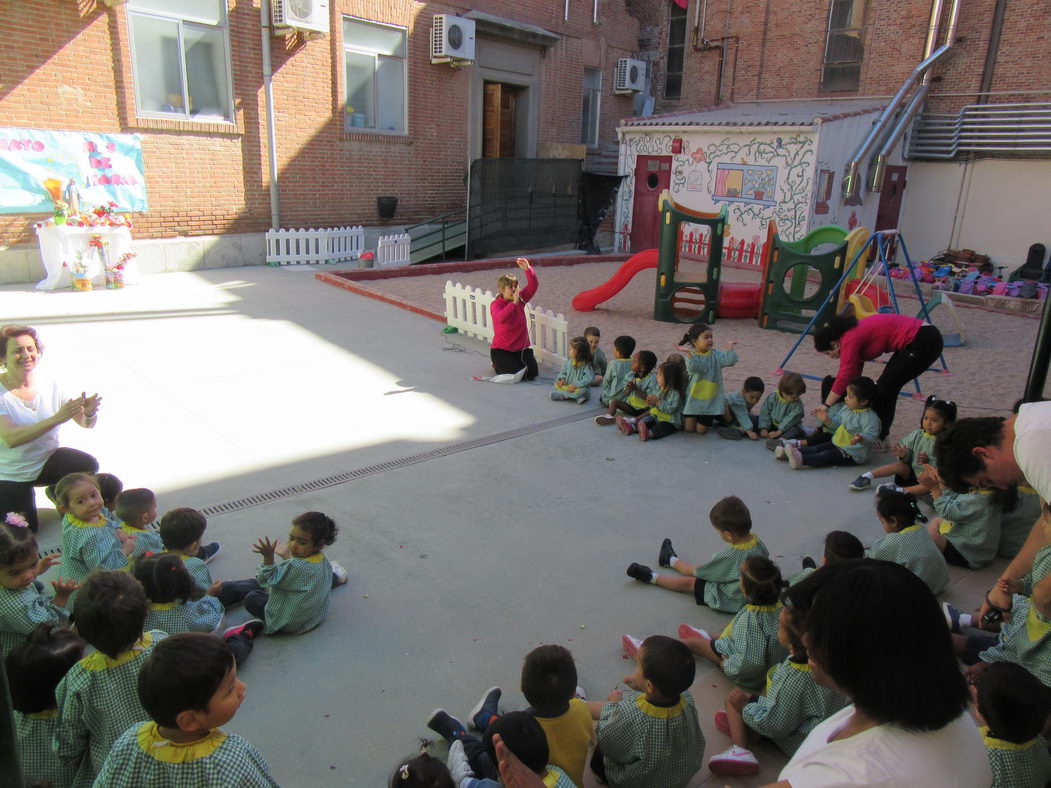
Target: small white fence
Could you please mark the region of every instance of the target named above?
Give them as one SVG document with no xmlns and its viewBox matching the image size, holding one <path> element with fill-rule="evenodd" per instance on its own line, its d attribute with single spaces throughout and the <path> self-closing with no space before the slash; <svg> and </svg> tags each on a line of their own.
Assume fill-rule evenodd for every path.
<svg viewBox="0 0 1051 788">
<path fill-rule="evenodd" d="M 411 261 L 410 255 L 411 237 L 404 233 L 399 235 L 380 236 L 377 243 L 376 262 L 377 267 L 389 267 L 409 265 Z"/>
<path fill-rule="evenodd" d="M 446 316 L 448 325 L 455 328 L 461 333 L 491 342 L 494 335 L 489 307 L 495 297 L 491 292 L 447 281 L 445 288 Z M 541 362 L 546 361 L 558 367 L 567 360 L 568 323 L 562 314 L 555 315 L 549 310 L 543 310 L 526 304 L 526 314 L 528 331 L 536 359 Z"/>
<path fill-rule="evenodd" d="M 270 230 L 266 234 L 267 253 L 266 262 L 272 265 L 303 264 L 322 264 L 357 259 L 364 249 L 364 229 L 360 226 L 317 229 Z"/>
</svg>

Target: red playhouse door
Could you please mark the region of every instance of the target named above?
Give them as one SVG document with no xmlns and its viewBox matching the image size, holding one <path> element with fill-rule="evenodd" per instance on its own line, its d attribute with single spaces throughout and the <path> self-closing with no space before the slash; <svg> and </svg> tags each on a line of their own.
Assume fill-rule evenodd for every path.
<svg viewBox="0 0 1051 788">
<path fill-rule="evenodd" d="M 633 198 L 631 236 L 631 249 L 632 253 L 659 247 L 660 217 L 658 210 L 659 194 L 670 186 L 671 166 L 672 156 L 638 156 L 635 171 L 635 184 Z"/>
<path fill-rule="evenodd" d="M 889 166 L 886 168 L 877 209 L 874 231 L 898 228 L 903 195 L 906 185 L 906 166 Z M 887 254 L 889 259 L 893 260 L 896 253 L 896 243 L 893 242 L 887 246 Z"/>
</svg>

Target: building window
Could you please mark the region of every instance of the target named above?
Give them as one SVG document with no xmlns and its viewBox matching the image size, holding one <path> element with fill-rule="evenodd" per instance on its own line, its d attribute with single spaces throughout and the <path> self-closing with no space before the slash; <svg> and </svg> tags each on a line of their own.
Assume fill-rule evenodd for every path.
<svg viewBox="0 0 1051 788">
<path fill-rule="evenodd" d="M 128 5 L 137 114 L 144 116 L 190 120 L 229 121 L 233 119 L 226 6 L 225 0 L 131 0 Z"/>
<path fill-rule="evenodd" d="M 681 95 L 687 26 L 687 12 L 685 7 L 681 6 L 674 0 L 670 3 L 670 13 L 664 97 L 668 99 L 678 99 Z"/>
<path fill-rule="evenodd" d="M 863 45 L 865 4 L 864 0 L 832 0 L 830 5 L 828 29 L 824 56 L 821 89 L 828 91 L 852 91 L 859 89 L 861 65 L 863 58 Z"/>
<path fill-rule="evenodd" d="M 407 132 L 406 88 L 407 72 L 406 63 L 407 29 L 343 17 L 343 39 L 345 63 L 346 100 L 345 109 L 345 130 L 367 129 L 402 134 Z"/>
<path fill-rule="evenodd" d="M 590 148 L 597 148 L 599 141 L 599 126 L 602 73 L 601 69 L 583 68 L 583 99 L 580 142 L 585 144 Z"/>
</svg>

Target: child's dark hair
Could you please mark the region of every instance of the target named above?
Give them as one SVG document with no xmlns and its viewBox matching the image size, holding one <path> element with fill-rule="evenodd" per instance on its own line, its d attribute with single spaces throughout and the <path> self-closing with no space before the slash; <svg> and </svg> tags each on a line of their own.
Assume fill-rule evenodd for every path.
<svg viewBox="0 0 1051 788">
<path fill-rule="evenodd" d="M 184 602 L 199 599 L 205 594 L 189 574 L 181 556 L 169 552 L 144 556 L 135 561 L 134 577 L 142 585 L 148 599 L 152 603 Z"/>
<path fill-rule="evenodd" d="M 117 499 L 123 489 L 123 483 L 118 477 L 113 474 L 102 472 L 94 475 L 105 505 L 109 509 L 113 510 Z"/>
<path fill-rule="evenodd" d="M 643 378 L 650 374 L 656 366 L 657 362 L 657 357 L 652 351 L 644 350 L 638 351 L 638 362 L 640 368 L 636 374 L 636 378 Z"/>
<path fill-rule="evenodd" d="M 679 344 L 682 345 L 688 344 L 693 345 L 696 339 L 706 332 L 711 331 L 712 327 L 702 322 L 694 322 L 684 335 Z"/>
<path fill-rule="evenodd" d="M 860 402 L 870 404 L 875 400 L 877 393 L 877 385 L 872 379 L 866 376 L 858 376 L 849 381 L 847 388 L 852 389 L 854 394 Z"/>
<path fill-rule="evenodd" d="M 310 534 L 315 547 L 321 547 L 330 545 L 334 543 L 338 530 L 334 521 L 322 512 L 308 511 L 298 516 L 292 521 L 292 525 Z"/>
<path fill-rule="evenodd" d="M 672 361 L 666 361 L 660 365 L 659 371 L 664 381 L 665 388 L 669 390 L 675 391 L 682 395 L 685 390 L 685 378 L 683 366 L 676 362 Z"/>
<path fill-rule="evenodd" d="M 589 344 L 586 338 L 582 336 L 578 336 L 571 339 L 569 345 L 574 363 L 581 363 L 592 364 L 593 358 Z"/>
<path fill-rule="evenodd" d="M 743 391 L 749 392 L 753 392 L 761 394 L 765 391 L 765 385 L 762 379 L 756 376 L 749 376 L 744 381 L 742 387 Z"/>
<path fill-rule="evenodd" d="M 613 342 L 613 346 L 622 358 L 630 358 L 636 347 L 636 341 L 633 337 L 626 335 L 616 336 Z"/>
<path fill-rule="evenodd" d="M 1051 715 L 1051 690 L 1040 682 L 1030 671 L 1018 664 L 1009 662 L 995 662 L 988 665 L 976 682 L 978 711 L 985 720 L 993 737 L 1018 744 L 1030 741 L 1039 735 Z"/>
<path fill-rule="evenodd" d="M 534 649 L 527 654 L 524 661 L 521 676 L 521 690 L 526 700 L 540 717 L 554 717 L 563 713 L 574 694 L 577 683 L 577 672 L 571 653 L 561 645 L 543 645 Z"/>
<path fill-rule="evenodd" d="M 785 605 L 782 609 L 780 620 L 783 624 L 788 638 L 790 651 L 797 661 L 808 661 L 808 655 L 803 639 L 805 618 L 789 605 Z"/>
<path fill-rule="evenodd" d="M 799 373 L 791 372 L 787 372 L 781 378 L 778 385 L 778 391 L 783 395 L 803 395 L 807 390 L 805 381 Z"/>
<path fill-rule="evenodd" d="M 38 555 L 38 546 L 33 531 L 27 526 L 15 526 L 3 521 L 0 525 L 0 567 L 10 567 L 24 562 Z"/>
<path fill-rule="evenodd" d="M 754 555 L 748 558 L 741 564 L 740 575 L 744 594 L 750 603 L 759 606 L 767 606 L 776 604 L 785 585 L 779 569 L 775 563 L 768 558 L 762 556 Z"/>
<path fill-rule="evenodd" d="M 827 564 L 863 558 L 864 554 L 864 548 L 860 540 L 854 535 L 845 531 L 832 531 L 826 536 L 824 544 L 824 557 Z"/>
<path fill-rule="evenodd" d="M 832 349 L 832 343 L 840 340 L 844 333 L 856 327 L 858 323 L 856 316 L 834 315 L 813 334 L 815 351 L 824 352 Z"/>
<path fill-rule="evenodd" d="M 696 661 L 688 648 L 680 640 L 666 636 L 654 635 L 645 639 L 640 647 L 639 656 L 643 677 L 651 682 L 665 700 L 673 701 L 693 684 L 696 673 Z"/>
<path fill-rule="evenodd" d="M 1017 484 L 1011 484 L 1004 488 L 994 488 L 990 496 L 992 506 L 996 507 L 1002 513 L 1011 513 L 1016 509 L 1020 500 L 1020 493 Z"/>
<path fill-rule="evenodd" d="M 929 395 L 925 401 L 923 412 L 929 409 L 935 411 L 943 418 L 947 425 L 955 422 L 957 415 L 957 407 L 954 401 L 938 399 L 935 395 Z"/>
<path fill-rule="evenodd" d="M 418 755 L 401 761 L 392 773 L 388 782 L 388 788 L 457 788 L 445 763 L 426 752 L 422 752 Z"/>
<path fill-rule="evenodd" d="M 583 331 L 583 336 L 588 337 L 588 336 L 601 337 L 601 333 L 598 327 L 593 326 L 589 326 Z"/>
<path fill-rule="evenodd" d="M 728 531 L 738 536 L 745 536 L 751 531 L 752 523 L 749 510 L 742 500 L 736 496 L 726 496 L 719 501 L 710 509 L 709 516 L 712 526 L 721 531 Z"/>
<path fill-rule="evenodd" d="M 30 632 L 25 641 L 16 646 L 8 653 L 5 662 L 13 708 L 23 714 L 33 714 L 56 708 L 55 689 L 71 667 L 83 657 L 84 641 L 68 626 L 54 621 L 41 623 Z"/>
<path fill-rule="evenodd" d="M 883 490 L 877 493 L 875 503 L 878 515 L 888 522 L 892 522 L 896 527 L 897 532 L 915 524 L 917 518 L 921 513 L 914 495 L 905 491 Z"/>
<path fill-rule="evenodd" d="M 57 482 L 54 489 L 55 500 L 60 507 L 67 508 L 69 504 L 69 500 L 70 490 L 76 485 L 82 482 L 89 482 L 99 489 L 99 483 L 94 474 L 83 472 L 74 472 L 66 475 Z"/>
<path fill-rule="evenodd" d="M 107 656 L 115 658 L 132 647 L 142 636 L 148 605 L 148 601 L 143 586 L 126 571 L 106 570 L 94 570 L 88 575 L 78 592 L 75 602 L 74 612 L 78 632 L 88 643 Z"/>
<path fill-rule="evenodd" d="M 117 496 L 115 514 L 126 523 L 133 523 L 137 526 L 141 524 L 142 516 L 150 511 L 156 501 L 156 497 L 153 491 L 146 488 L 133 488 L 122 492 Z"/>
<path fill-rule="evenodd" d="M 493 738 L 498 733 L 510 751 L 531 771 L 538 774 L 547 767 L 549 755 L 549 746 L 545 732 L 533 715 L 523 711 L 517 711 L 505 714 L 495 719 L 486 730 L 483 738 L 486 749 L 493 763 L 497 762 Z"/>
<path fill-rule="evenodd" d="M 203 537 L 207 524 L 207 520 L 203 514 L 196 509 L 185 507 L 181 507 L 166 512 L 162 517 L 160 522 L 159 531 L 162 542 L 166 550 L 181 550 L 186 548 Z"/>
<path fill-rule="evenodd" d="M 140 702 L 153 721 L 163 727 L 178 728 L 177 715 L 186 710 L 206 711 L 209 702 L 235 664 L 233 652 L 224 640 L 212 634 L 184 632 L 167 637 L 156 644 L 140 670 L 138 678 L 138 694 Z"/>
</svg>

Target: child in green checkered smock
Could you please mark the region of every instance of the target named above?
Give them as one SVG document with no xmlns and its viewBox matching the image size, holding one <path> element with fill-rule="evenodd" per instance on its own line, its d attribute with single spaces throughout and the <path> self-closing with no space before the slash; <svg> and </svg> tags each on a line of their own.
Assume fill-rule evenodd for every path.
<svg viewBox="0 0 1051 788">
<path fill-rule="evenodd" d="M 122 491 L 117 497 L 115 513 L 120 523 L 119 528 L 126 533 L 135 536 L 135 544 L 132 556 L 135 560 L 148 552 L 161 553 L 164 548 L 159 532 L 145 528 L 157 519 L 157 503 L 155 494 L 147 488 L 135 488 Z"/>
<path fill-rule="evenodd" d="M 805 436 L 802 427 L 804 409 L 801 397 L 806 391 L 806 385 L 802 376 L 797 373 L 788 372 L 783 375 L 779 381 L 777 390 L 766 397 L 761 407 L 758 419 L 758 424 L 760 436 L 767 439 L 791 439 Z"/>
<path fill-rule="evenodd" d="M 684 410 L 684 432 L 706 432 L 724 412 L 724 403 L 722 369 L 737 364 L 738 356 L 734 349 L 737 342 L 730 342 L 725 351 L 714 350 L 714 335 L 711 327 L 703 323 L 694 323 L 683 338 L 679 345 L 688 345 L 694 349 L 687 361 L 687 370 L 688 377 Z"/>
<path fill-rule="evenodd" d="M 1051 757 L 1046 740 L 1040 735 L 1051 711 L 1051 690 L 1021 666 L 999 661 L 991 665 L 980 674 L 975 682 L 975 699 L 976 713 L 994 779 L 993 788 L 1041 788 L 1051 782 Z"/>
<path fill-rule="evenodd" d="M 650 408 L 647 414 L 638 418 L 636 428 L 642 441 L 659 439 L 678 432 L 682 425 L 682 415 L 684 378 L 681 365 L 675 362 L 664 362 L 657 369 L 658 392 L 648 398 Z"/>
<path fill-rule="evenodd" d="M 624 415 L 634 418 L 648 411 L 647 397 L 657 391 L 656 377 L 653 373 L 657 363 L 656 354 L 647 350 L 640 350 L 631 357 L 631 373 L 623 385 L 623 392 L 620 397 L 610 395 L 606 414 L 595 417 L 595 422 L 600 425 L 611 425 Z M 633 346 L 635 341 L 628 337 L 618 337 L 618 341 L 622 339 L 629 340 L 624 346 Z"/>
<path fill-rule="evenodd" d="M 551 399 L 556 401 L 569 400 L 582 404 L 590 399 L 590 388 L 595 375 L 591 363 L 591 353 L 587 340 L 583 337 L 575 337 L 569 343 L 567 352 L 569 357 L 558 372 L 551 395 Z"/>
<path fill-rule="evenodd" d="M 599 346 L 601 338 L 600 330 L 596 327 L 592 326 L 586 328 L 583 335 L 588 344 L 592 360 L 591 363 L 594 375 L 591 385 L 602 385 L 608 366 L 608 361 L 604 352 Z"/>
<path fill-rule="evenodd" d="M 180 632 L 215 632 L 220 626 L 225 609 L 217 597 L 204 595 L 187 571 L 180 556 L 169 553 L 161 553 L 143 557 L 137 561 L 133 573 L 136 579 L 142 584 L 150 604 L 146 619 L 146 628 L 164 631 L 170 635 Z"/>
<path fill-rule="evenodd" d="M 186 569 L 198 585 L 206 592 L 211 591 L 212 581 L 206 562 L 198 557 L 207 524 L 205 516 L 197 510 L 185 506 L 168 511 L 161 519 L 159 531 L 165 551 L 181 556 Z"/>
<path fill-rule="evenodd" d="M 270 775 L 268 764 L 260 753 L 242 737 L 222 731 L 219 727 L 231 721 L 245 697 L 245 684 L 238 679 L 234 655 L 223 640 L 203 633 L 182 633 L 166 639 L 155 648 L 143 666 L 140 683 L 146 721 L 140 720 L 126 729 L 113 745 L 95 783 L 100 788 L 147 788 L 151 786 L 211 786 L 264 788 L 277 785 Z"/>
<path fill-rule="evenodd" d="M 600 403 L 607 406 L 615 400 L 624 400 L 627 395 L 625 390 L 628 382 L 632 376 L 633 361 L 631 357 L 636 344 L 634 338 L 625 335 L 614 338 L 614 358 L 607 365 L 603 375 Z"/>
<path fill-rule="evenodd" d="M 758 418 L 751 413 L 752 408 L 758 403 L 765 389 L 762 379 L 754 376 L 749 376 L 744 381 L 740 390 L 725 394 L 724 412 L 722 417 L 723 425 L 716 431 L 720 437 L 728 439 L 740 439 L 746 435 L 752 440 L 758 440 L 759 436 L 758 427 Z"/>
<path fill-rule="evenodd" d="M 877 515 L 886 533 L 874 542 L 864 555 L 869 558 L 894 562 L 906 567 L 924 581 L 935 595 L 939 595 L 947 588 L 950 579 L 945 560 L 927 531 L 915 522 L 920 510 L 913 494 L 886 489 L 878 492 L 876 498 Z"/>
<path fill-rule="evenodd" d="M 68 762 L 58 758 L 52 750 L 52 741 L 58 720 L 58 713 L 55 695 L 56 686 L 68 670 L 82 657 L 84 645 L 83 640 L 64 624 L 49 622 L 37 626 L 24 642 L 15 647 L 7 657 L 6 662 L 19 756 L 26 785 L 47 784 L 54 788 L 67 788 L 71 786 L 79 765 L 77 761 Z"/>
<path fill-rule="evenodd" d="M 648 638 L 637 646 L 635 672 L 623 679 L 633 692 L 612 691 L 605 702 L 588 701 L 588 706 L 597 723 L 596 732 L 597 743 L 591 764 L 596 774 L 614 788 L 684 788 L 702 766 L 705 741 L 698 722 L 695 703 L 687 689 L 693 684 L 696 671 L 695 661 L 683 644 L 670 637 L 656 635 Z"/>
<path fill-rule="evenodd" d="M 930 487 L 935 511 L 941 517 L 932 519 L 927 528 L 948 563 L 972 569 L 978 569 L 989 563 L 995 556 L 1000 537 L 1000 511 L 992 505 L 992 489 L 974 489 L 966 493 L 960 493 L 944 488 L 936 482 Z M 921 478 L 929 483 L 930 473 L 925 470 Z"/>
<path fill-rule="evenodd" d="M 115 741 L 128 727 L 147 716 L 138 696 L 137 684 L 139 671 L 155 644 L 167 636 L 163 631 L 142 631 L 148 603 L 141 585 L 127 572 L 102 570 L 92 573 L 81 588 L 76 611 L 78 633 L 97 650 L 74 665 L 59 684 L 55 693 L 60 715 L 54 738 L 54 750 L 59 757 L 69 761 L 81 760 L 74 786 L 90 786 Z"/>
<path fill-rule="evenodd" d="M 994 504 L 999 506 L 1001 513 L 1001 523 L 1000 538 L 997 548 L 997 556 L 1013 558 L 1018 554 L 1032 530 L 1032 526 L 1040 517 L 1042 508 L 1039 495 L 1033 487 L 1019 485 L 1007 491 L 998 491 L 994 496 Z"/>
</svg>

